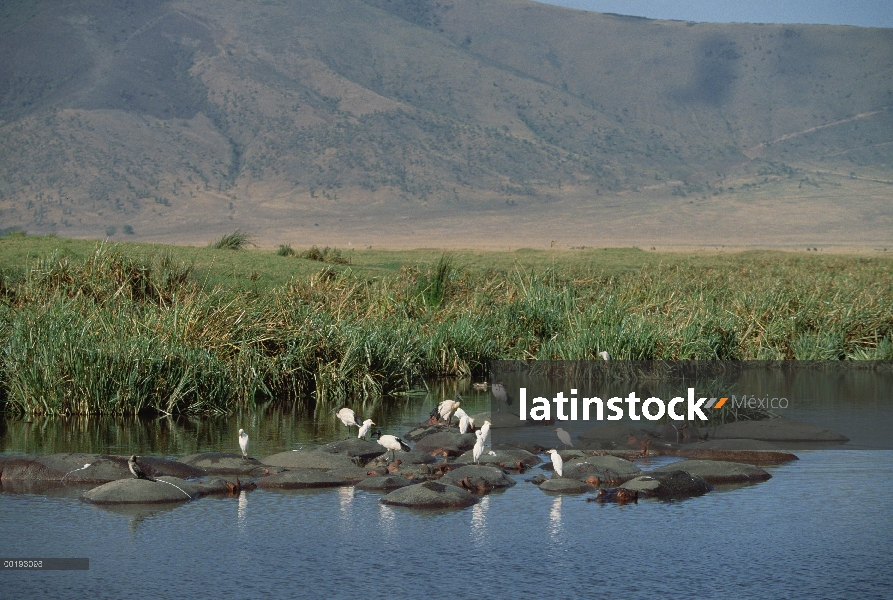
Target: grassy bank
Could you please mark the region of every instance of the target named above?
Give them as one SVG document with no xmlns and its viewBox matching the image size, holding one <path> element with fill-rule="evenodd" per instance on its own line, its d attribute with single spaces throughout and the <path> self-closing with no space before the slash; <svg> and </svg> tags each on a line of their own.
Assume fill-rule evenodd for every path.
<svg viewBox="0 0 893 600">
<path fill-rule="evenodd" d="M 617 359 L 893 359 L 893 283 L 890 259 L 759 252 L 695 257 L 628 250 L 533 251 L 443 254 L 439 251 L 303 253 L 320 257 L 339 256 L 337 263 L 270 251 L 123 245 L 13 235 L 0 239 L 0 336 L 3 340 L 0 387 L 6 412 L 57 414 L 164 412 L 169 414 L 223 412 L 267 401 L 332 403 L 356 396 L 375 397 L 411 388 L 424 377 L 482 374 L 489 359 L 587 359 L 606 349 Z"/>
</svg>

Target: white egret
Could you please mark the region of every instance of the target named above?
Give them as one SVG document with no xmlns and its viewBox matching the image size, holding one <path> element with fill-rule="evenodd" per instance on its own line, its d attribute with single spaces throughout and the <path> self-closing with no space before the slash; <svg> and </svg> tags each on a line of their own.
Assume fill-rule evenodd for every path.
<svg viewBox="0 0 893 600">
<path fill-rule="evenodd" d="M 485 443 L 487 439 L 491 425 L 492 425 L 489 420 L 485 420 L 479 431 L 481 436 L 479 436 L 483 443 Z"/>
<path fill-rule="evenodd" d="M 546 452 L 551 455 L 551 461 L 553 465 L 555 473 L 561 478 L 563 471 L 563 461 L 561 457 L 556 449 L 551 449 Z"/>
<path fill-rule="evenodd" d="M 465 434 L 470 430 L 474 431 L 474 419 L 466 414 L 463 414 L 459 420 L 459 429 L 461 434 Z"/>
<path fill-rule="evenodd" d="M 355 411 L 345 407 L 338 410 L 335 414 L 335 410 L 331 411 L 341 420 L 344 425 L 348 427 L 348 438 L 349 436 L 349 427 L 354 426 L 360 428 L 362 425 L 358 422 Z"/>
<path fill-rule="evenodd" d="M 466 412 L 460 407 L 458 408 L 457 408 L 453 414 L 457 419 L 461 419 L 464 416 L 468 416 Z"/>
<path fill-rule="evenodd" d="M 566 431 L 559 427 L 554 429 L 555 430 L 560 441 L 564 444 L 566 449 L 569 446 L 573 446 L 572 440 L 570 434 Z"/>
<path fill-rule="evenodd" d="M 481 455 L 482 455 L 484 446 L 483 445 L 483 437 L 478 434 L 477 440 L 473 448 L 473 459 L 475 464 L 477 464 Z"/>
<path fill-rule="evenodd" d="M 379 444 L 387 449 L 391 450 L 392 457 L 391 460 L 393 461 L 395 457 L 395 450 L 401 450 L 408 452 L 412 450 L 409 445 L 401 439 L 392 435 L 382 435 L 381 430 L 377 429 L 372 435 L 373 438 L 377 437 L 378 445 Z"/>
<path fill-rule="evenodd" d="M 609 361 L 610 360 L 610 356 L 608 352 L 606 351 L 599 351 L 597 355 L 602 359 L 605 361 Z"/>
<path fill-rule="evenodd" d="M 249 438 L 247 434 L 244 430 L 240 428 L 239 431 L 239 444 L 244 458 L 248 457 L 247 451 L 249 440 Z"/>
<path fill-rule="evenodd" d="M 367 419 L 363 421 L 362 425 L 359 430 L 358 434 L 358 438 L 365 438 L 369 431 L 372 425 L 376 425 L 371 419 Z"/>
</svg>

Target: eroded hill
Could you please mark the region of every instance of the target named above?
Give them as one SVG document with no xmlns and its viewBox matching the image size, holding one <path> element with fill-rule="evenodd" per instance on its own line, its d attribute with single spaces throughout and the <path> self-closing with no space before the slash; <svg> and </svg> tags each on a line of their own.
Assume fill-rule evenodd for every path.
<svg viewBox="0 0 893 600">
<path fill-rule="evenodd" d="M 0 224 L 35 232 L 200 242 L 237 227 L 249 228 L 270 242 L 377 243 L 388 240 L 524 245 L 523 238 L 596 245 L 640 238 L 658 243 L 719 243 L 733 235 L 751 235 L 753 243 L 840 243 L 862 235 L 868 244 L 890 240 L 893 164 L 893 31 L 847 27 L 684 23 L 603 15 L 514 0 L 277 2 L 253 0 L 143 1 L 139 2 L 22 0 L 0 10 Z"/>
</svg>

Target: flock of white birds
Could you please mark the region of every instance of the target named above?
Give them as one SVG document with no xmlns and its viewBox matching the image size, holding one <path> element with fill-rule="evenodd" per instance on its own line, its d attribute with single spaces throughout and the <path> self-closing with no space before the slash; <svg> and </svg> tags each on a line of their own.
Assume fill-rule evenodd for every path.
<svg viewBox="0 0 893 600">
<path fill-rule="evenodd" d="M 457 392 L 454 399 L 441 401 L 430 414 L 432 422 L 438 417 L 447 422 L 447 430 L 451 425 L 451 421 L 454 416 L 458 419 L 458 427 L 461 434 L 473 431 L 477 437 L 472 452 L 474 463 L 478 464 L 488 438 L 491 424 L 487 419 L 478 430 L 474 426 L 474 418 L 469 416 L 461 407 L 461 398 Z M 349 436 L 351 427 L 358 427 L 358 438 L 365 439 L 374 424 L 371 418 L 360 422 L 356 414 L 352 409 L 346 407 L 331 412 L 347 427 Z M 405 441 L 398 437 L 388 434 L 383 434 L 378 428 L 371 436 L 377 439 L 378 444 L 391 451 L 391 460 L 394 460 L 396 450 L 408 452 L 412 449 Z M 563 461 L 556 448 L 546 451 L 550 456 L 554 471 L 561 478 L 563 471 Z M 247 458 L 249 439 L 247 433 L 239 428 L 238 439 L 243 456 Z M 555 429 L 559 439 L 566 447 L 573 446 L 570 434 L 560 427 Z M 504 385 L 494 383 L 492 387 L 497 401 L 505 401 L 506 397 Z M 486 390 L 487 382 L 481 384 L 473 384 L 476 390 L 483 386 Z"/>
</svg>

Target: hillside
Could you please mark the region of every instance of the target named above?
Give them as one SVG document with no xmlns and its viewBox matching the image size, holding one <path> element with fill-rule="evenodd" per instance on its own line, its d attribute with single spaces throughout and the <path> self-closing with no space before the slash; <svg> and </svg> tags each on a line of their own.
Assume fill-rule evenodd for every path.
<svg viewBox="0 0 893 600">
<path fill-rule="evenodd" d="M 203 243 L 239 226 L 259 234 L 260 243 L 438 245 L 604 245 L 662 244 L 801 245 L 893 245 L 893 29 L 668 22 L 584 12 L 516 0 L 278 2 L 270 0 L 109 1 L 17 0 L 0 11 L 0 226 L 71 236 Z"/>
</svg>

